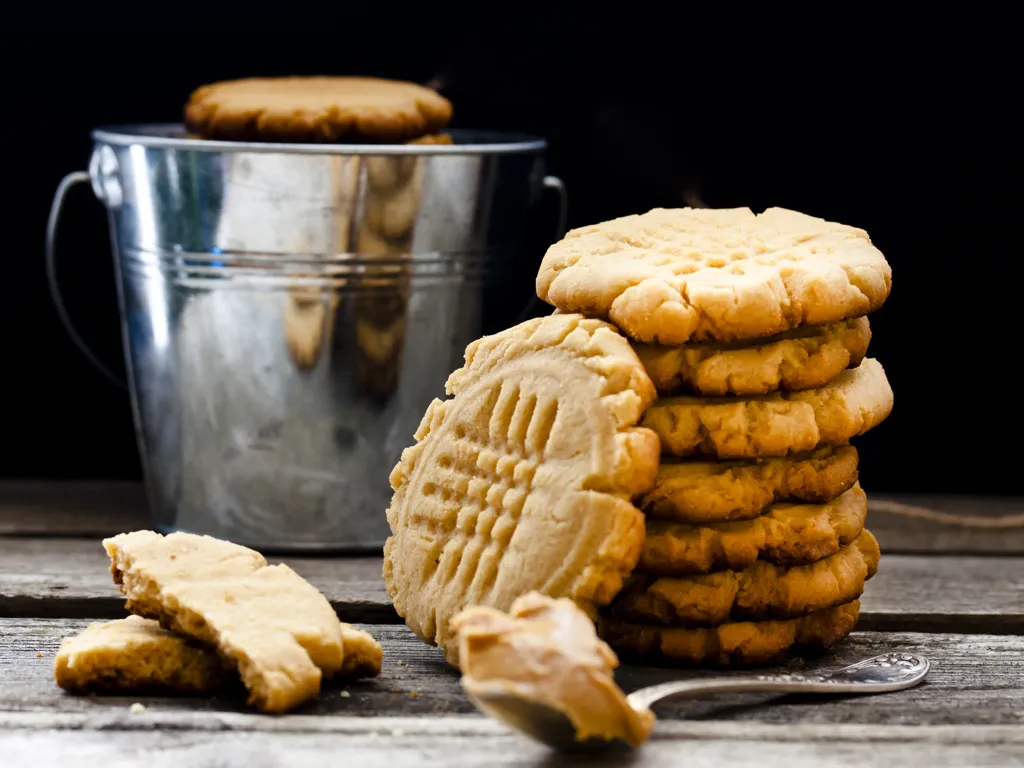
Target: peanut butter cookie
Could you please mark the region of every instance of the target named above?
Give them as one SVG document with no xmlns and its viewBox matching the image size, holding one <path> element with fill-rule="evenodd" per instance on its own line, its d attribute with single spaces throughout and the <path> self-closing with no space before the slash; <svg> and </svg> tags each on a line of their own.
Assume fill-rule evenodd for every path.
<svg viewBox="0 0 1024 768">
<path fill-rule="evenodd" d="M 414 83 L 366 77 L 286 77 L 282 78 L 248 78 L 205 85 L 192 92 L 185 108 L 184 123 L 189 130 L 203 138 L 224 140 L 317 143 L 373 142 L 403 143 L 435 133 L 448 124 L 452 114 L 452 103 L 431 89 Z M 429 143 L 447 143 L 435 136 Z"/>
<path fill-rule="evenodd" d="M 810 452 L 794 454 L 787 457 L 746 461 L 700 461 L 663 458 L 652 490 L 639 497 L 637 504 L 650 517 L 670 519 L 693 524 L 701 524 L 750 519 L 762 515 L 768 505 L 778 502 L 800 502 L 821 503 L 831 500 L 851 488 L 858 478 L 858 455 L 856 447 L 848 446 L 826 446 Z"/>
<path fill-rule="evenodd" d="M 797 391 L 824 386 L 848 367 L 857 366 L 865 356 L 871 337 L 869 321 L 865 316 L 823 326 L 805 326 L 754 342 L 718 342 L 694 343 L 673 347 L 644 344 L 635 345 L 639 356 L 661 395 L 668 395 L 685 390 L 704 396 L 767 394 L 778 390 Z"/>
<path fill-rule="evenodd" d="M 762 396 L 715 398 L 675 397 L 661 399 L 645 414 L 642 424 L 659 434 L 664 452 L 680 456 L 700 455 L 726 459 L 777 457 L 814 449 L 822 444 L 841 445 L 873 428 L 887 418 L 893 408 L 893 393 L 881 364 L 869 357 L 856 368 L 847 370 L 824 387 L 798 392 L 779 392 Z"/>
<path fill-rule="evenodd" d="M 130 615 L 127 619 L 91 624 L 80 634 L 63 640 L 55 659 L 54 673 L 57 684 L 63 689 L 77 693 L 153 692 L 203 695 L 215 691 L 231 677 L 215 653 L 206 648 L 161 628 L 157 621 Z"/>
<path fill-rule="evenodd" d="M 756 215 L 749 209 L 683 209 L 659 209 L 573 230 L 546 252 L 536 280 L 537 296 L 560 309 L 610 320 L 632 339 L 641 342 L 674 345 L 707 340 L 727 341 L 765 337 L 804 325 L 823 325 L 866 314 L 882 306 L 891 288 L 891 268 L 864 230 L 775 207 Z"/>
<path fill-rule="evenodd" d="M 206 536 L 178 533 L 162 536 L 150 531 L 138 531 L 104 540 L 104 546 L 111 559 L 111 573 L 127 599 L 127 609 L 138 615 L 159 620 L 165 628 L 215 648 L 229 666 L 236 668 L 250 695 L 250 701 L 264 712 L 284 712 L 317 695 L 322 677 L 334 675 L 344 667 L 343 629 L 325 597 L 286 565 L 268 566 L 262 556 L 253 550 Z"/>
<path fill-rule="evenodd" d="M 474 342 L 466 350 L 465 366 L 451 374 L 447 387 L 452 399 L 432 402 L 415 436 L 417 443 L 404 452 L 390 479 L 395 492 L 387 515 L 393 534 L 385 544 L 384 579 L 397 611 L 423 640 L 443 646 L 450 662 L 457 664 L 457 643 L 448 622 L 467 605 L 483 605 L 507 611 L 517 597 L 534 590 L 551 597 L 569 597 L 586 610 L 609 603 L 635 565 L 644 539 L 644 517 L 629 499 L 651 488 L 658 465 L 658 441 L 652 432 L 635 426 L 642 412 L 656 398 L 653 385 L 627 341 L 609 324 L 569 314 L 534 319 Z"/>
<path fill-rule="evenodd" d="M 835 554 L 811 564 L 787 568 L 761 560 L 741 572 L 729 570 L 687 577 L 652 577 L 636 574 L 612 604 L 609 615 L 623 621 L 674 626 L 714 626 L 731 621 L 794 618 L 858 599 L 862 594 L 865 582 L 877 572 L 880 553 L 877 541 L 866 529 L 851 543 Z"/>
<path fill-rule="evenodd" d="M 771 506 L 765 514 L 751 520 L 696 526 L 661 520 L 648 520 L 647 533 L 638 570 L 652 575 L 691 575 L 726 569 L 741 570 L 752 567 L 758 559 L 785 565 L 808 564 L 834 554 L 858 537 L 863 529 L 867 508 L 866 496 L 858 484 L 827 504 L 779 504 Z"/>
<path fill-rule="evenodd" d="M 662 660 L 683 664 L 712 664 L 721 666 L 759 664 L 778 659 L 793 647 L 831 647 L 847 636 L 853 629 L 859 616 L 859 600 L 794 619 L 757 622 L 731 622 L 711 628 L 688 628 L 635 624 L 604 618 L 600 623 L 600 634 L 613 649 L 624 657 L 639 657 L 645 661 Z"/>
</svg>

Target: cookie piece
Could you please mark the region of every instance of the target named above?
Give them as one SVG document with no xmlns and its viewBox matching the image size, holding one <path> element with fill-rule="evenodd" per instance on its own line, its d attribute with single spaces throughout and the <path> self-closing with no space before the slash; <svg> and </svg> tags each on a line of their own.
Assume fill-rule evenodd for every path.
<svg viewBox="0 0 1024 768">
<path fill-rule="evenodd" d="M 215 648 L 228 665 L 237 669 L 254 705 L 263 712 L 284 712 L 318 694 L 322 676 L 330 676 L 342 670 L 344 658 L 343 631 L 332 607 L 323 595 L 286 565 L 267 566 L 263 557 L 253 550 L 206 536 L 178 533 L 165 536 L 149 531 L 139 531 L 107 539 L 102 543 L 111 559 L 111 573 L 127 599 L 126 607 L 135 614 L 159 620 L 164 627 Z"/>
<path fill-rule="evenodd" d="M 344 657 L 341 668 L 337 674 L 342 677 L 353 678 L 365 678 L 378 676 L 381 672 L 383 656 L 383 649 L 377 640 L 367 632 L 346 623 L 340 623 L 344 649 Z"/>
<path fill-rule="evenodd" d="M 688 628 L 635 624 L 604 618 L 600 623 L 600 635 L 615 651 L 625 657 L 638 658 L 645 662 L 656 660 L 682 664 L 739 665 L 759 664 L 779 659 L 791 648 L 800 647 L 830 648 L 844 638 L 853 630 L 859 616 L 859 600 L 794 619 L 757 622 L 731 622 L 712 628 Z"/>
<path fill-rule="evenodd" d="M 749 519 L 760 516 L 770 504 L 778 502 L 798 502 L 821 503 L 831 500 L 851 488 L 858 478 L 858 455 L 856 447 L 848 446 L 825 446 L 814 451 L 779 458 L 724 462 L 662 459 L 653 489 L 639 497 L 636 503 L 650 517 L 668 519 L 694 524 L 704 524 Z"/>
<path fill-rule="evenodd" d="M 760 560 L 741 572 L 730 570 L 681 578 L 635 575 L 612 604 L 609 615 L 618 620 L 672 626 L 713 626 L 732 621 L 794 618 L 858 599 L 862 594 L 865 582 L 877 573 L 880 554 L 877 540 L 865 529 L 854 541 L 831 556 L 808 565 L 785 567 Z"/>
<path fill-rule="evenodd" d="M 756 215 L 748 208 L 724 209 L 657 209 L 570 231 L 546 252 L 536 280 L 537 296 L 560 309 L 608 319 L 635 341 L 670 345 L 709 340 L 727 341 L 760 338 L 803 325 L 823 325 L 867 314 L 883 305 L 891 288 L 891 268 L 864 230 L 775 207 Z"/>
<path fill-rule="evenodd" d="M 312 143 L 375 142 L 403 143 L 435 133 L 448 124 L 452 115 L 452 104 L 434 90 L 414 83 L 366 77 L 285 77 L 281 78 L 249 78 L 203 85 L 191 94 L 185 108 L 184 123 L 190 131 L 207 139 Z"/>
<path fill-rule="evenodd" d="M 383 576 L 397 611 L 420 638 L 443 647 L 450 662 L 457 664 L 457 643 L 448 622 L 464 607 L 479 604 L 507 611 L 517 597 L 534 590 L 553 597 L 568 597 L 587 610 L 610 601 L 634 567 L 644 540 L 644 518 L 629 498 L 652 487 L 660 451 L 654 433 L 634 426 L 655 396 L 654 387 L 627 341 L 609 324 L 569 314 L 533 319 L 468 345 L 464 366 L 451 375 L 446 386 L 451 399 L 431 403 L 416 434 L 416 444 L 405 450 L 390 479 L 395 493 L 387 514 L 393 535 L 386 541 Z"/>
<path fill-rule="evenodd" d="M 211 693 L 221 687 L 230 677 L 216 654 L 160 627 L 159 622 L 130 615 L 127 619 L 91 624 L 79 635 L 63 639 L 55 659 L 54 673 L 57 684 L 63 689 L 77 693 L 95 693 L 144 692 L 203 695 Z"/>
<path fill-rule="evenodd" d="M 458 637 L 463 686 L 470 695 L 485 705 L 493 697 L 510 696 L 542 702 L 548 707 L 562 713 L 574 726 L 576 739 L 622 740 L 636 747 L 650 736 L 655 717 L 648 709 L 634 710 L 612 676 L 619 661 L 609 647 L 597 637 L 593 622 L 573 602 L 565 598 L 555 600 L 533 592 L 516 599 L 508 613 L 481 606 L 470 606 L 453 617 L 451 624 Z"/>
<path fill-rule="evenodd" d="M 890 414 L 893 406 L 893 393 L 881 364 L 869 357 L 856 368 L 847 370 L 824 387 L 800 392 L 782 392 L 744 398 L 712 398 L 678 397 L 660 399 L 645 415 L 642 424 L 658 433 L 664 452 L 680 456 L 700 455 L 726 459 L 777 457 L 813 449 L 823 444 L 840 445 L 878 425 Z"/>
<path fill-rule="evenodd" d="M 695 343 L 672 347 L 644 344 L 635 345 L 639 356 L 661 395 L 668 395 L 685 390 L 704 396 L 767 394 L 778 390 L 797 391 L 824 386 L 848 367 L 857 366 L 865 357 L 871 337 L 869 321 L 865 316 L 823 326 L 804 326 L 754 343 L 738 342 Z"/>
<path fill-rule="evenodd" d="M 850 490 L 826 504 L 778 504 L 768 508 L 766 514 L 751 520 L 696 526 L 662 520 L 649 520 L 638 570 L 651 575 L 689 575 L 721 570 L 741 570 L 752 567 L 759 558 L 785 566 L 811 563 L 832 555 L 858 537 L 863 529 L 867 508 L 866 495 L 856 483 Z"/>
</svg>

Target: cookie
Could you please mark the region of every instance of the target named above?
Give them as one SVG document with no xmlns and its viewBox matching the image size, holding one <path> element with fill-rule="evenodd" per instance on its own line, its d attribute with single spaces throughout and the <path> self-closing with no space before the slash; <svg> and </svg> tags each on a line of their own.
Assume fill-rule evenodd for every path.
<svg viewBox="0 0 1024 768">
<path fill-rule="evenodd" d="M 729 570 L 687 577 L 651 577 L 636 574 L 612 604 L 609 615 L 622 621 L 673 626 L 715 626 L 731 621 L 795 618 L 857 599 L 862 595 L 865 582 L 877 573 L 880 554 L 878 543 L 866 529 L 852 542 L 833 555 L 808 565 L 785 567 L 760 560 L 741 572 Z"/>
<path fill-rule="evenodd" d="M 859 600 L 816 612 L 800 618 L 759 622 L 731 622 L 711 628 L 689 628 L 636 624 L 603 618 L 600 623 L 600 635 L 615 651 L 625 657 L 638 658 L 646 662 L 657 660 L 683 664 L 746 665 L 763 663 L 779 659 L 791 648 L 800 647 L 829 648 L 852 632 L 859 616 Z"/>
<path fill-rule="evenodd" d="M 653 489 L 639 497 L 636 502 L 649 517 L 668 519 L 694 524 L 704 524 L 749 519 L 762 515 L 768 505 L 778 502 L 801 502 L 820 503 L 831 500 L 851 488 L 858 478 L 858 455 L 856 447 L 847 446 L 825 446 L 814 451 L 778 458 L 728 462 L 662 459 Z"/>
<path fill-rule="evenodd" d="M 863 529 L 867 508 L 866 495 L 856 483 L 852 488 L 826 504 L 778 504 L 771 506 L 765 514 L 751 520 L 697 526 L 662 520 L 649 520 L 638 570 L 651 575 L 689 575 L 721 570 L 741 570 L 752 567 L 758 558 L 786 566 L 811 563 L 832 555 L 858 537 Z"/>
<path fill-rule="evenodd" d="M 463 688 L 474 698 L 486 702 L 492 697 L 508 695 L 543 702 L 547 707 L 560 712 L 572 723 L 578 742 L 593 738 L 611 741 L 620 739 L 635 747 L 650 737 L 655 718 L 648 709 L 634 709 L 614 680 L 613 673 L 619 661 L 609 647 L 597 637 L 593 621 L 570 600 L 563 598 L 555 600 L 533 592 L 516 599 L 508 613 L 484 606 L 470 606 L 453 617 L 452 626 L 458 637 Z"/>
<path fill-rule="evenodd" d="M 340 623 L 343 640 L 344 652 L 344 658 L 337 676 L 349 678 L 366 678 L 379 676 L 382 668 L 383 650 L 380 644 L 372 635 L 349 624 Z"/>
<path fill-rule="evenodd" d="M 227 664 L 236 668 L 256 707 L 265 712 L 284 712 L 318 694 L 322 677 L 337 674 L 344 665 L 343 629 L 325 597 L 286 565 L 267 566 L 262 556 L 253 550 L 206 536 L 178 533 L 162 536 L 148 530 L 108 538 L 102 542 L 112 562 L 111 573 L 127 599 L 126 607 L 135 614 L 159 620 L 165 628 L 215 648 Z"/>
<path fill-rule="evenodd" d="M 824 325 L 867 314 L 883 305 L 891 288 L 891 270 L 881 252 L 871 242 L 866 231 L 775 207 L 756 215 L 749 209 L 655 209 L 655 210 L 573 230 L 547 250 L 536 280 L 537 296 L 560 309 L 609 320 L 635 341 L 675 346 L 692 341 L 756 339 L 805 325 Z"/>
<path fill-rule="evenodd" d="M 143 692 L 205 695 L 219 690 L 232 676 L 214 651 L 162 628 L 158 622 L 133 615 L 125 619 L 91 624 L 81 634 L 63 640 L 55 660 L 55 679 L 60 687 L 75 693 L 118 693 Z M 345 654 L 339 676 L 350 678 L 374 677 L 380 674 L 383 652 L 379 643 L 366 631 L 341 623 Z"/>
<path fill-rule="evenodd" d="M 610 601 L 634 567 L 644 540 L 644 518 L 629 498 L 650 488 L 657 469 L 659 447 L 654 433 L 635 426 L 642 412 L 656 398 L 654 387 L 627 341 L 609 324 L 566 313 L 530 320 L 468 345 L 464 366 L 451 375 L 446 386 L 451 399 L 431 403 L 415 435 L 416 444 L 404 451 L 390 478 L 395 492 L 387 516 L 393 534 L 385 544 L 384 579 L 397 611 L 420 638 L 443 647 L 450 662 L 458 664 L 457 643 L 448 622 L 467 605 L 484 605 L 507 611 L 517 597 L 535 590 L 547 596 L 570 598 L 587 611 Z"/>
<path fill-rule="evenodd" d="M 680 456 L 700 455 L 726 459 L 778 457 L 813 449 L 823 444 L 840 445 L 878 425 L 890 414 L 893 406 L 893 393 L 881 364 L 868 357 L 858 367 L 845 371 L 824 387 L 798 392 L 779 392 L 761 396 L 718 398 L 674 397 L 661 399 L 645 414 L 642 424 L 658 433 L 664 452 Z"/>
<path fill-rule="evenodd" d="M 370 142 L 403 143 L 436 133 L 449 123 L 452 115 L 452 103 L 432 89 L 413 83 L 366 77 L 285 77 L 281 78 L 250 78 L 203 85 L 191 94 L 185 108 L 184 121 L 187 129 L 204 138 L 221 140 L 320 143 Z"/>
<path fill-rule="evenodd" d="M 868 318 L 860 317 L 823 326 L 805 326 L 754 342 L 720 342 L 694 343 L 673 347 L 644 344 L 636 344 L 637 352 L 660 394 L 669 395 L 683 390 L 706 396 L 767 394 L 778 390 L 797 391 L 824 386 L 848 367 L 857 366 L 866 355 L 871 336 Z"/>
<path fill-rule="evenodd" d="M 109 693 L 146 692 L 202 695 L 212 693 L 223 685 L 230 676 L 216 654 L 160 627 L 159 622 L 130 615 L 127 619 L 91 624 L 79 635 L 63 639 L 55 659 L 54 673 L 57 684 L 63 689 L 77 693 Z"/>
</svg>

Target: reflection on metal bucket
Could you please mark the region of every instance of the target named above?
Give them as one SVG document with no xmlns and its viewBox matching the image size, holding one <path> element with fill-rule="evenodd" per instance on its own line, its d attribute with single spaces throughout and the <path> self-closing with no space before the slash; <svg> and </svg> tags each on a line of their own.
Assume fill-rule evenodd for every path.
<svg viewBox="0 0 1024 768">
<path fill-rule="evenodd" d="M 494 137 L 483 147 L 478 136 L 458 137 L 456 146 L 318 148 L 192 142 L 163 127 L 98 133 L 91 173 L 94 188 L 109 209 L 118 267 L 133 404 L 147 483 L 157 527 L 211 534 L 264 549 L 377 550 L 387 535 L 388 476 L 433 397 L 442 396 L 447 375 L 460 364 L 465 345 L 486 331 L 487 296 L 500 292 L 519 255 L 519 235 L 541 191 L 543 142 Z"/>
</svg>

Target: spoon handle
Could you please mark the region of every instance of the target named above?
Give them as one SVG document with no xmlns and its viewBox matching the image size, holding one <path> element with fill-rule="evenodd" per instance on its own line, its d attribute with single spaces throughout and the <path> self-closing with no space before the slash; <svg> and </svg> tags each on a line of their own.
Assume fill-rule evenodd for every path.
<svg viewBox="0 0 1024 768">
<path fill-rule="evenodd" d="M 659 701 L 669 698 L 719 693 L 750 692 L 856 694 L 880 693 L 901 690 L 917 684 L 927 675 L 930 665 L 927 659 L 917 655 L 898 652 L 880 655 L 830 673 L 817 675 L 775 674 L 708 678 L 670 682 L 638 690 L 627 697 L 630 705 L 636 708 L 647 708 Z"/>
</svg>

